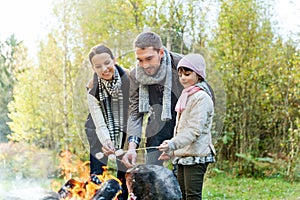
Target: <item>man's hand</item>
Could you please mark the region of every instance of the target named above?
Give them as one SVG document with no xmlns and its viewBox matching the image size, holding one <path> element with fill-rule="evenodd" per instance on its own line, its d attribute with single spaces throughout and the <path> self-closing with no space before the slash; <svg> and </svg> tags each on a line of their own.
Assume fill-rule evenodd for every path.
<svg viewBox="0 0 300 200">
<path fill-rule="evenodd" d="M 122 157 L 122 161 L 127 168 L 131 168 L 135 166 L 136 164 L 137 155 L 136 150 L 137 145 L 133 142 L 130 142 L 129 145 L 128 150 L 124 156 Z"/>
</svg>

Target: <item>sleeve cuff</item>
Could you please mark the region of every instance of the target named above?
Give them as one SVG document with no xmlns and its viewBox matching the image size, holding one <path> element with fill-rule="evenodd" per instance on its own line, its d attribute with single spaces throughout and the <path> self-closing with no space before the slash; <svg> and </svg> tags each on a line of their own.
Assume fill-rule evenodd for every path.
<svg viewBox="0 0 300 200">
<path fill-rule="evenodd" d="M 137 144 L 137 146 L 139 146 L 141 139 L 139 137 L 135 136 L 129 136 L 128 139 L 128 143 L 133 142 Z"/>
<path fill-rule="evenodd" d="M 170 140 L 168 140 L 169 149 L 170 151 L 174 151 L 175 149 L 175 144 Z"/>
</svg>

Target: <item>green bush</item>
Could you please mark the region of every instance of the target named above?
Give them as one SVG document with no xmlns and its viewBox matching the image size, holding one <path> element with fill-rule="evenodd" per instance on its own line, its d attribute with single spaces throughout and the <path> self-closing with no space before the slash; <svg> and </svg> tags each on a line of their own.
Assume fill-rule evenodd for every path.
<svg viewBox="0 0 300 200">
<path fill-rule="evenodd" d="M 28 144 L 16 143 L 0 143 L 0 163 L 1 178 L 4 179 L 14 178 L 19 179 L 23 178 L 30 179 L 44 179 L 50 177 L 56 171 L 55 166 L 57 166 L 56 161 L 55 155 L 51 151 L 44 149 L 39 149 L 36 147 Z"/>
</svg>

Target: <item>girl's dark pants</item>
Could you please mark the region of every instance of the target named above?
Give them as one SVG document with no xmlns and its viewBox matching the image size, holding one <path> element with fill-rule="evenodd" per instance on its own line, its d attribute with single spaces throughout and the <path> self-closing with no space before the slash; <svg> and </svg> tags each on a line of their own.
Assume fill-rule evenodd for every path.
<svg viewBox="0 0 300 200">
<path fill-rule="evenodd" d="M 178 165 L 178 171 L 177 178 L 182 192 L 183 200 L 201 200 L 202 198 L 202 192 L 204 177 L 205 174 L 207 169 L 208 163 L 204 164 L 188 165 Z"/>
</svg>

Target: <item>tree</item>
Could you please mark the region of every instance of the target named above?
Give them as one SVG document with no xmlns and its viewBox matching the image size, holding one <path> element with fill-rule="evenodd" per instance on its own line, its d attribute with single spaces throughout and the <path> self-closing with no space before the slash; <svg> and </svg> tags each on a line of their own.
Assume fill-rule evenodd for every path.
<svg viewBox="0 0 300 200">
<path fill-rule="evenodd" d="M 218 27 L 215 31 L 216 37 L 212 40 L 212 45 L 214 49 L 213 58 L 223 77 L 227 98 L 226 106 L 227 110 L 223 135 L 223 145 L 219 151 L 220 159 L 229 160 L 230 164 L 238 167 L 238 172 L 242 174 L 247 174 L 251 175 L 261 173 L 261 169 L 269 165 L 259 161 L 270 157 L 276 159 L 282 159 L 288 156 L 290 151 L 287 149 L 296 144 L 287 141 L 291 139 L 291 134 L 290 129 L 294 130 L 298 130 L 297 120 L 299 113 L 299 108 L 297 108 L 297 102 L 299 83 L 292 77 L 299 74 L 293 70 L 299 66 L 295 65 L 299 59 L 299 51 L 292 45 L 285 45 L 280 38 L 276 40 L 272 31 L 270 20 L 270 16 L 264 16 L 268 7 L 255 1 L 221 1 L 221 10 L 218 20 Z M 299 141 L 299 137 L 292 136 L 294 141 Z M 275 152 L 281 152 L 282 156 L 278 156 Z M 291 108 L 291 102 L 294 102 Z"/>
<path fill-rule="evenodd" d="M 12 92 L 15 82 L 16 67 L 16 63 L 14 60 L 16 57 L 16 53 L 17 49 L 21 47 L 21 42 L 17 41 L 17 40 L 14 35 L 11 35 L 4 43 L 0 42 L 0 95 L 1 93 L 0 102 L 0 141 L 7 141 L 7 135 L 9 135 L 11 131 L 9 127 L 7 124 L 10 120 L 7 115 L 8 113 L 8 106 L 7 108 L 8 103 L 12 100 L 13 93 Z"/>
</svg>

